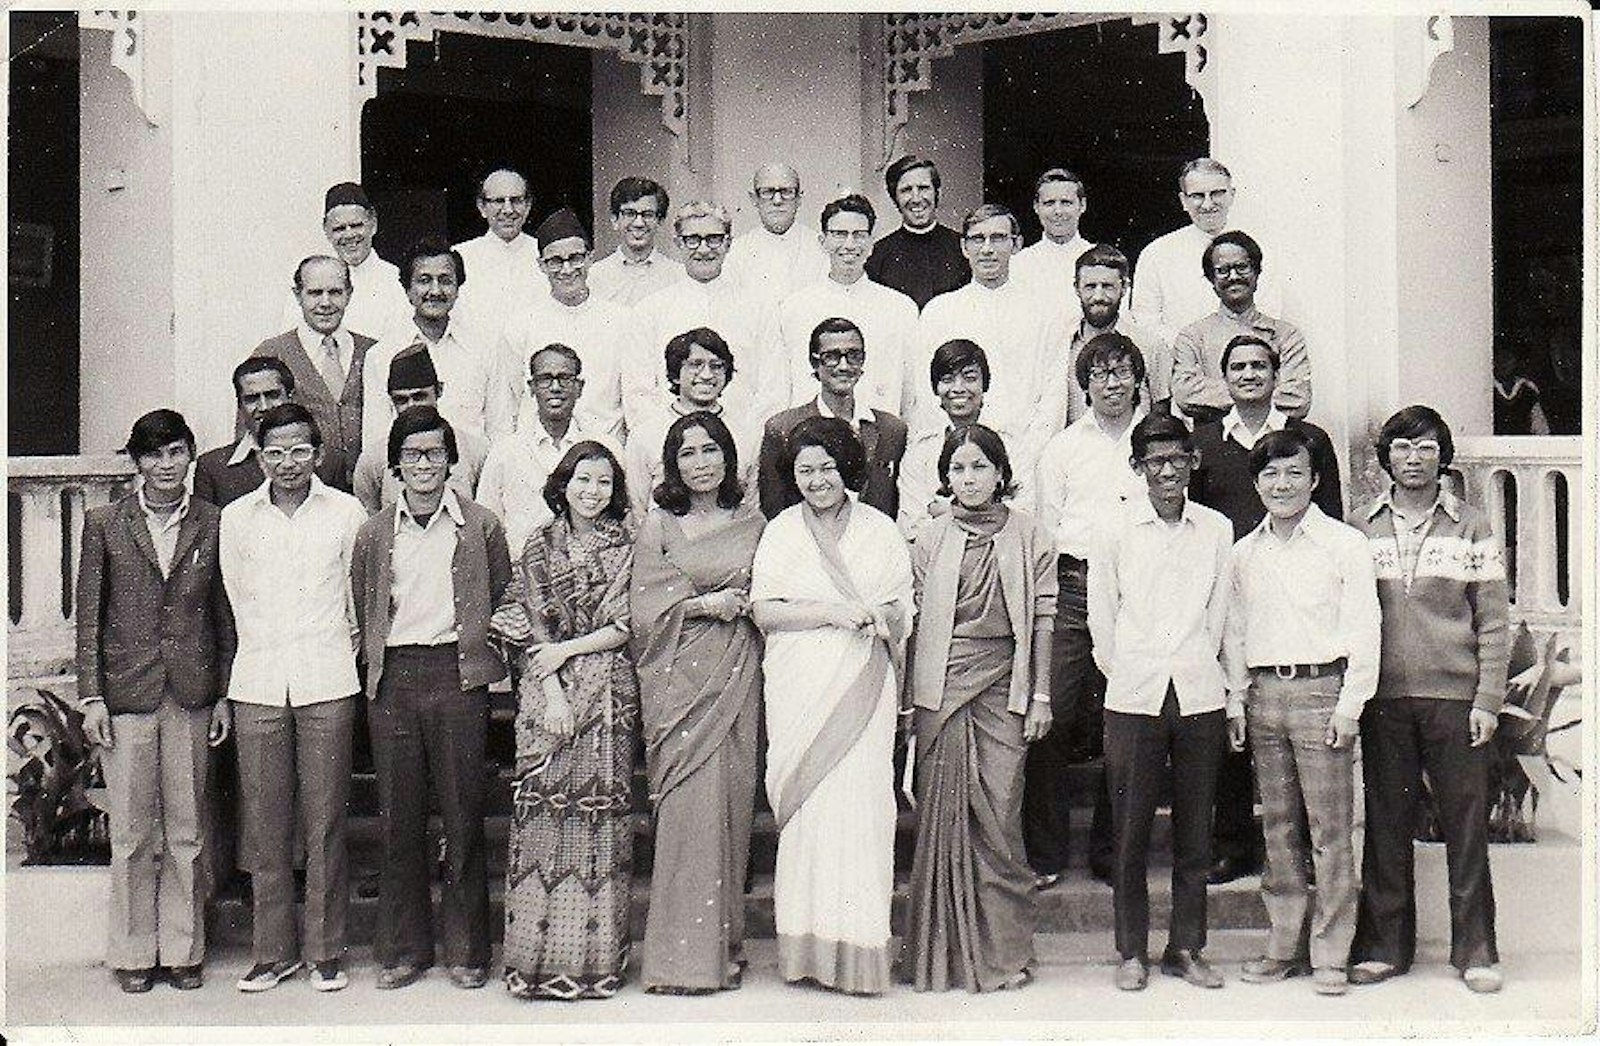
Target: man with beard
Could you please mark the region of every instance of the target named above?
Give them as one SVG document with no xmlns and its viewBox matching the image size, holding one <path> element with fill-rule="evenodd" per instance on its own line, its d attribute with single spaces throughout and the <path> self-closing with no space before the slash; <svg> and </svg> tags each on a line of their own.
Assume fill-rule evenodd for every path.
<svg viewBox="0 0 1600 1046">
<path fill-rule="evenodd" d="M 885 185 L 902 218 L 901 228 L 879 239 L 865 265 L 866 274 L 874 281 L 904 293 L 922 310 L 934 296 L 962 287 L 972 277 L 957 231 L 936 221 L 941 178 L 934 161 L 910 154 L 891 163 L 885 173 Z"/>
<path fill-rule="evenodd" d="M 828 271 L 828 259 L 819 248 L 816 231 L 796 220 L 802 192 L 798 173 L 788 164 L 768 163 L 754 171 L 749 195 L 760 220 L 756 226 L 741 237 L 739 252 L 729 258 L 729 274 L 744 283 L 751 292 L 762 296 L 772 303 L 780 302 L 800 288 L 822 277 Z"/>
<path fill-rule="evenodd" d="M 485 345 L 492 347 L 499 338 L 504 324 L 529 300 L 541 290 L 538 254 L 534 239 L 523 232 L 533 204 L 525 177 L 514 169 L 503 167 L 490 171 L 480 183 L 476 199 L 477 209 L 488 226 L 484 234 L 456 245 L 472 283 L 470 290 L 462 283 L 459 307 L 460 318 L 478 331 Z"/>
<path fill-rule="evenodd" d="M 1146 361 L 1146 379 L 1141 388 L 1141 399 L 1154 412 L 1167 411 L 1170 401 L 1171 354 L 1168 345 L 1153 331 L 1121 308 L 1128 282 L 1129 264 L 1125 255 L 1112 245 L 1097 245 L 1079 255 L 1074 264 L 1073 292 L 1081 308 L 1082 316 L 1070 343 L 1067 359 L 1074 362 L 1089 342 L 1101 334 L 1114 331 L 1125 335 L 1139 347 Z M 1088 405 L 1081 391 L 1066 393 L 1066 422 L 1071 425 L 1086 413 Z"/>
<path fill-rule="evenodd" d="M 325 194 L 323 232 L 338 258 L 346 264 L 351 287 L 343 319 L 347 328 L 375 340 L 385 337 L 391 328 L 404 323 L 410 311 L 402 289 L 397 289 L 398 269 L 373 251 L 373 240 L 378 228 L 377 214 L 361 185 L 353 182 L 343 182 L 329 188 Z M 300 322 L 301 308 L 297 299 L 292 297 L 285 305 L 282 321 L 285 325 Z"/>
<path fill-rule="evenodd" d="M 668 212 L 669 196 L 665 189 L 652 179 L 630 176 L 618 181 L 611 191 L 609 201 L 612 226 L 621 238 L 617 251 L 591 265 L 588 274 L 589 288 L 598 297 L 624 307 L 631 307 L 644 297 L 681 277 L 681 269 L 655 246 L 657 233 Z"/>
<path fill-rule="evenodd" d="M 1080 177 L 1070 171 L 1057 167 L 1046 171 L 1037 179 L 1033 207 L 1043 229 L 1040 240 L 1018 252 L 1013 261 L 1013 273 L 1016 278 L 1038 285 L 1042 292 L 1056 299 L 1068 299 L 1072 296 L 1077 259 L 1094 245 L 1080 235 L 1079 223 L 1087 208 L 1086 190 Z"/>
</svg>

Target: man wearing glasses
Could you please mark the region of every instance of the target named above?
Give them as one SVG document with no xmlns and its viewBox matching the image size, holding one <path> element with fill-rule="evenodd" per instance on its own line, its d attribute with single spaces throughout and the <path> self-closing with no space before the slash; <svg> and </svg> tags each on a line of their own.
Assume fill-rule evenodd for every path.
<svg viewBox="0 0 1600 1046">
<path fill-rule="evenodd" d="M 480 331 L 487 344 L 493 345 L 507 319 L 540 289 L 538 253 L 534 240 L 524 230 L 532 205 L 527 181 L 519 171 L 504 167 L 492 170 L 481 180 L 476 198 L 477 209 L 488 227 L 484 234 L 454 246 L 465 262 L 473 287 L 462 287 L 461 315 Z"/>
<path fill-rule="evenodd" d="M 795 291 L 781 303 L 767 332 L 763 359 L 775 362 L 770 381 L 763 373 L 761 383 L 773 411 L 803 402 L 816 394 L 817 385 L 810 366 L 808 346 L 811 331 L 824 319 L 840 315 L 855 322 L 873 349 L 857 392 L 868 405 L 899 415 L 912 398 L 905 389 L 911 377 L 907 364 L 913 354 L 918 316 L 917 304 L 904 294 L 867 278 L 864 268 L 877 215 L 866 197 L 853 193 L 829 203 L 822 211 L 820 241 L 828 262 L 827 276 Z"/>
<path fill-rule="evenodd" d="M 300 404 L 286 402 L 263 413 L 257 427 L 258 454 L 268 482 L 223 509 L 218 543 L 221 573 L 234 614 L 238 641 L 227 696 L 233 708 L 246 850 L 240 863 L 253 876 L 253 967 L 237 982 L 240 991 L 265 992 L 309 963 L 313 989 L 335 991 L 348 983 L 342 967 L 349 893 L 345 822 L 351 771 L 351 745 L 358 683 L 355 654 L 356 624 L 349 580 L 356 533 L 367 517 L 355 497 L 328 487 L 313 474 L 322 454 L 322 436 L 312 413 Z M 306 857 L 304 933 L 296 932 L 293 837 L 297 816 L 303 829 Z"/>
<path fill-rule="evenodd" d="M 395 415 L 411 406 L 428 406 L 436 409 L 444 389 L 425 345 L 415 344 L 396 356 L 390 364 L 387 385 L 389 400 Z M 355 470 L 353 491 L 370 516 L 395 502 L 401 490 L 398 478 L 387 466 L 386 446 L 365 447 Z M 467 429 L 456 433 L 459 460 L 450 472 L 449 485 L 462 497 L 472 498 L 488 449 L 483 437 Z"/>
<path fill-rule="evenodd" d="M 759 219 L 758 224 L 741 238 L 740 251 L 729 260 L 729 272 L 752 292 L 763 296 L 771 303 L 780 302 L 797 290 L 821 278 L 828 270 L 828 258 L 818 247 L 816 231 L 797 220 L 802 191 L 798 172 L 787 164 L 770 163 L 757 168 L 753 175 L 749 196 Z"/>
<path fill-rule="evenodd" d="M 612 227 L 620 237 L 619 247 L 605 258 L 593 263 L 588 274 L 590 289 L 596 296 L 624 307 L 631 307 L 644 297 L 681 277 L 681 269 L 657 248 L 656 238 L 661 222 L 665 220 L 669 206 L 669 194 L 659 183 L 647 178 L 629 176 L 618 181 L 611 191 L 609 201 Z"/>
</svg>

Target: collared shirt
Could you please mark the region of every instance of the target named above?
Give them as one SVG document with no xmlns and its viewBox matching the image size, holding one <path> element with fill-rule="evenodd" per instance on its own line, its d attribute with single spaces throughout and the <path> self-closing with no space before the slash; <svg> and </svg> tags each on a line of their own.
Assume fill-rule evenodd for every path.
<svg viewBox="0 0 1600 1046">
<path fill-rule="evenodd" d="M 386 646 L 422 645 L 431 646 L 456 642 L 457 634 L 452 564 L 460 527 L 465 524 L 455 492 L 446 487 L 440 503 L 424 525 L 413 515 L 403 494 L 397 501 L 391 562 L 392 576 L 390 596 L 391 618 Z"/>
<path fill-rule="evenodd" d="M 357 532 L 367 517 L 356 499 L 313 478 L 306 499 L 290 517 L 271 503 L 269 482 L 223 508 L 220 530 L 219 559 L 239 638 L 227 698 L 257 704 L 301 706 L 345 697 L 358 692 L 355 658 L 356 623 L 349 571 Z"/>
<path fill-rule="evenodd" d="M 574 421 L 562 438 L 556 439 L 535 419 L 534 423 L 502 437 L 491 444 L 479 477 L 475 500 L 500 518 L 505 527 L 512 559 L 517 561 L 528 537 L 552 519 L 552 512 L 543 497 L 544 484 L 565 453 L 581 441 L 593 439 L 607 446 L 621 459 L 621 450 L 610 437 L 589 433 Z"/>
<path fill-rule="evenodd" d="M 228 466 L 235 466 L 242 463 L 259 449 L 253 433 L 247 429 L 237 441 L 227 460 Z"/>
<path fill-rule="evenodd" d="M 399 269 L 372 250 L 360 265 L 349 267 L 352 289 L 341 323 L 341 328 L 377 340 L 408 323 L 413 311 L 399 278 Z M 304 316 L 297 299 L 291 291 L 285 302 L 279 329 L 303 326 Z M 308 253 L 334 255 L 325 242 L 320 251 L 313 247 Z M 309 346 L 302 337 L 302 347 L 320 349 L 320 335 Z M 348 356 L 343 358 L 348 372 Z"/>
<path fill-rule="evenodd" d="M 646 297 L 634 307 L 631 361 L 621 372 L 621 391 L 624 414 L 630 418 L 662 393 L 670 393 L 666 377 L 664 351 L 669 341 L 679 334 L 704 326 L 714 330 L 725 340 L 734 356 L 736 372 L 723 395 L 724 401 L 754 415 L 764 402 L 752 362 L 760 359 L 760 338 L 767 325 L 772 302 L 766 295 L 751 293 L 744 284 L 724 271 L 716 278 L 705 283 L 687 276 Z"/>
<path fill-rule="evenodd" d="M 1129 500 L 1095 552 L 1088 575 L 1088 624 L 1093 641 L 1093 657 L 1107 679 L 1106 710 L 1154 717 L 1160 714 L 1169 682 L 1176 691 L 1181 716 L 1216 711 L 1225 708 L 1225 685 L 1220 659 L 1229 590 L 1228 564 L 1232 545 L 1232 525 L 1219 513 L 1186 500 L 1177 523 L 1162 521 L 1147 496 Z"/>
<path fill-rule="evenodd" d="M 546 291 L 522 307 L 504 326 L 495 354 L 501 393 L 513 405 L 513 427 L 519 429 L 536 423 L 537 405 L 528 388 L 531 357 L 552 343 L 565 344 L 576 351 L 582 363 L 583 389 L 575 409 L 575 418 L 589 431 L 606 433 L 622 440 L 624 429 L 621 376 L 627 354 L 633 319 L 626 308 L 597 296 L 592 292 L 578 305 L 563 304 Z"/>
<path fill-rule="evenodd" d="M 461 285 L 454 316 L 474 327 L 489 352 L 499 340 L 505 324 L 522 310 L 526 303 L 548 293 L 548 284 L 540 268 L 537 241 L 524 231 L 508 243 L 489 230 L 478 237 L 455 245 L 463 260 L 468 280 Z"/>
<path fill-rule="evenodd" d="M 1305 340 L 1298 328 L 1284 320 L 1274 318 L 1253 307 L 1243 313 L 1234 313 L 1224 307 L 1181 329 L 1173 343 L 1172 399 L 1175 408 L 1193 404 L 1225 411 L 1233 404 L 1220 361 L 1230 339 L 1244 333 L 1259 335 L 1276 348 L 1281 360 L 1273 403 L 1286 415 L 1303 418 L 1310 409 L 1312 398 L 1312 367 Z"/>
<path fill-rule="evenodd" d="M 653 292 L 685 278 L 682 267 L 655 248 L 643 259 L 634 261 L 620 248 L 591 266 L 588 273 L 588 285 L 594 295 L 623 307 L 631 307 Z"/>
<path fill-rule="evenodd" d="M 663 477 L 662 452 L 667 431 L 674 422 L 685 414 L 676 397 L 663 395 L 637 414 L 637 428 L 631 427 L 626 447 L 625 466 L 630 499 L 637 517 L 641 519 L 652 503 L 652 492 Z M 746 499 L 753 500 L 757 493 L 756 482 L 762 426 L 753 422 L 748 415 L 720 402 L 712 412 L 726 424 L 734 438 L 738 462 L 738 476 L 744 484 Z"/>
<path fill-rule="evenodd" d="M 296 333 L 302 348 L 319 372 L 325 356 L 322 345 L 324 335 L 313 330 L 303 320 L 296 325 Z M 354 339 L 350 331 L 343 326 L 332 332 L 338 354 L 340 369 L 347 376 L 354 356 Z M 336 399 L 342 390 L 342 388 L 331 388 L 330 391 Z"/>
<path fill-rule="evenodd" d="M 1461 520 L 1460 501 L 1441 485 L 1433 503 L 1424 512 L 1412 514 L 1400 510 L 1393 502 L 1394 485 L 1392 483 L 1366 512 L 1366 517 L 1370 522 L 1386 509 L 1394 516 L 1394 537 L 1404 588 L 1409 592 L 1415 575 L 1420 553 L 1437 513 L 1442 512 L 1458 525 Z"/>
<path fill-rule="evenodd" d="M 363 447 L 385 447 L 394 412 L 387 390 L 389 368 L 394 357 L 414 343 L 426 345 L 443 389 L 438 405 L 439 412 L 457 429 L 469 429 L 490 440 L 512 427 L 511 413 L 514 403 L 507 394 L 492 355 L 493 344 L 485 341 L 480 330 L 452 316 L 441 339 L 430 342 L 412 322 L 409 329 L 369 348 L 364 364 L 362 442 Z"/>
<path fill-rule="evenodd" d="M 1077 384 L 1076 361 L 1090 340 L 1101 333 L 1118 332 L 1129 338 L 1139 349 L 1145 363 L 1146 377 L 1140 388 L 1140 402 L 1148 409 L 1152 409 L 1156 401 L 1170 398 L 1172 362 L 1170 347 L 1150 328 L 1122 311 L 1105 331 L 1094 327 L 1083 317 L 1074 331 L 1067 358 L 1069 363 L 1052 379 L 1062 382 L 1065 387 L 1066 424 L 1070 425 L 1089 412 L 1086 390 Z"/>
<path fill-rule="evenodd" d="M 189 510 L 190 492 L 185 489 L 175 509 L 164 517 L 153 510 L 146 499 L 144 483 L 140 483 L 138 490 L 138 501 L 145 518 L 145 522 L 156 551 L 163 578 L 170 576 L 179 530 Z"/>
<path fill-rule="evenodd" d="M 798 289 L 826 276 L 830 260 L 820 244 L 818 230 L 805 226 L 797 220 L 782 234 L 774 234 L 759 223 L 753 228 L 736 236 L 726 262 L 728 274 L 772 303 L 780 302 Z"/>
<path fill-rule="evenodd" d="M 1151 241 L 1138 255 L 1133 276 L 1129 306 L 1139 319 L 1151 327 L 1167 344 L 1172 344 L 1180 329 L 1218 309 L 1218 299 L 1202 268 L 1202 256 L 1212 237 L 1191 223 Z M 1282 310 L 1282 298 L 1274 275 L 1264 271 L 1257 283 L 1256 302 L 1267 311 L 1278 315 Z M 1269 265 L 1280 256 L 1269 249 L 1264 252 Z"/>
<path fill-rule="evenodd" d="M 1049 297 L 1071 304 L 1077 301 L 1075 283 L 1077 258 L 1095 245 L 1076 232 L 1072 239 L 1065 244 L 1057 243 L 1046 236 L 1017 252 L 1012 258 L 1010 271 L 1012 278 L 1034 283 Z"/>
<path fill-rule="evenodd" d="M 873 409 L 858 396 L 854 397 L 852 402 L 853 412 L 848 418 L 835 412 L 819 393 L 814 399 L 818 413 L 821 417 L 832 418 L 842 418 L 850 424 L 853 429 L 858 431 L 863 424 L 869 424 L 875 421 Z"/>
<path fill-rule="evenodd" d="M 874 282 L 864 275 L 851 284 L 842 284 L 826 276 L 795 291 L 780 304 L 763 340 L 763 363 L 760 380 L 769 413 L 801 404 L 815 396 L 819 387 L 809 359 L 810 336 L 817 324 L 831 317 L 847 318 L 861 328 L 867 359 L 855 394 L 869 405 L 898 416 L 914 397 L 908 361 L 915 355 L 918 315 L 916 304 L 907 295 Z"/>
<path fill-rule="evenodd" d="M 387 441 L 382 445 L 365 447 L 356 464 L 352 479 L 352 491 L 369 514 L 375 514 L 400 499 L 402 485 L 387 462 Z M 481 435 L 463 427 L 455 432 L 459 460 L 451 466 L 447 485 L 460 497 L 475 499 L 476 490 L 489 446 Z"/>
<path fill-rule="evenodd" d="M 1132 429 L 1147 412 L 1139 406 L 1119 435 L 1108 432 L 1093 411 L 1050 439 L 1040 455 L 1034 487 L 1038 520 L 1054 532 L 1057 552 L 1088 560 L 1110 515 L 1120 502 L 1147 497 L 1145 480 L 1130 466 Z"/>
<path fill-rule="evenodd" d="M 1247 427 L 1235 405 L 1221 420 L 1222 433 L 1225 439 L 1231 439 L 1246 450 L 1252 450 L 1261 437 L 1270 432 L 1282 431 L 1289 420 L 1288 416 L 1274 406 L 1270 407 L 1260 429 L 1253 432 Z"/>
<path fill-rule="evenodd" d="M 1270 666 L 1326 663 L 1342 658 L 1348 659 L 1335 711 L 1356 719 L 1376 688 L 1379 665 L 1381 617 L 1373 562 L 1366 537 L 1358 530 L 1328 517 L 1313 503 L 1287 540 L 1272 531 L 1272 515 L 1235 544 L 1230 565 L 1231 593 L 1224 649 L 1228 680 L 1230 716 L 1242 714 L 1249 669 Z"/>
</svg>

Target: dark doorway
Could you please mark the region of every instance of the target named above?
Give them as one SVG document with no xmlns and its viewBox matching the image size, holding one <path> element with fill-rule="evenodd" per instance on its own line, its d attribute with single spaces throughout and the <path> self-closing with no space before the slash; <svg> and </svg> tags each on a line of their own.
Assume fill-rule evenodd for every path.
<svg viewBox="0 0 1600 1046">
<path fill-rule="evenodd" d="M 79 449 L 80 220 L 79 129 L 79 33 L 76 13 L 14 12 L 10 14 L 10 67 L 8 192 L 9 308 L 8 337 L 8 438 L 10 455 L 75 455 Z"/>
<path fill-rule="evenodd" d="M 1581 346 L 1582 292 L 1582 120 L 1584 23 L 1578 18 L 1534 17 L 1495 17 L 1490 20 L 1490 67 L 1494 316 L 1496 356 L 1538 385 L 1542 407 L 1552 434 L 1579 434 L 1582 426 Z M 1526 434 L 1523 421 L 1504 418 L 1496 434 Z M 1518 427 L 1513 431 L 1500 432 L 1508 423 Z"/>
<path fill-rule="evenodd" d="M 516 168 L 527 176 L 533 201 L 529 230 L 545 215 L 563 205 L 572 207 L 588 224 L 592 218 L 591 51 L 583 48 L 449 32 L 437 34 L 433 42 L 408 43 L 406 68 L 379 70 L 378 95 L 364 106 L 361 131 L 363 182 L 382 217 L 374 249 L 392 261 L 418 236 L 445 234 L 454 243 L 482 234 L 485 227 L 475 205 L 476 182 L 486 170 L 502 164 Z"/>
<path fill-rule="evenodd" d="M 1208 153 L 1209 127 L 1199 95 L 1185 82 L 1185 55 L 1157 53 L 1159 27 L 1119 19 L 1018 37 L 984 44 L 984 199 L 1009 206 L 1021 219 L 1029 243 L 1042 235 L 1032 208 L 1035 178 L 1049 167 L 1065 167 L 1084 179 L 1090 204 L 1080 227 L 1087 240 L 1117 245 L 1132 259 L 1153 239 L 1187 220 L 1177 202 L 1175 176 L 1182 163 Z"/>
</svg>

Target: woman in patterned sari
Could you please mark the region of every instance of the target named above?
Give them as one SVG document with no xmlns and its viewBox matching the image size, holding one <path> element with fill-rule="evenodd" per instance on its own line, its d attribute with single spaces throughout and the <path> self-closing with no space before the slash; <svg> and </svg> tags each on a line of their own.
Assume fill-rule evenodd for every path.
<svg viewBox="0 0 1600 1046">
<path fill-rule="evenodd" d="M 1054 542 L 1025 515 L 1003 503 L 1014 489 L 1010 461 L 1000 436 L 976 423 L 946 437 L 937 464 L 942 493 L 953 498 L 950 512 L 918 530 L 912 556 L 919 609 L 907 698 L 913 704 L 918 817 L 904 973 L 918 991 L 963 987 L 972 992 L 1023 987 L 1031 980 L 1035 915 L 1033 875 L 1024 857 L 1021 811 L 1025 746 L 1051 729 L 1049 669 L 1057 590 Z"/>
<path fill-rule="evenodd" d="M 751 594 L 756 622 L 767 636 L 763 662 L 768 742 L 766 784 L 780 831 L 774 889 L 780 970 L 786 981 L 810 981 L 852 994 L 876 994 L 888 987 L 895 809 L 892 756 L 902 654 L 913 607 L 909 554 L 894 522 L 850 495 L 865 482 L 865 453 L 849 424 L 839 418 L 817 417 L 802 421 L 787 438 L 784 474 L 804 499 L 769 522 L 756 553 Z"/>
<path fill-rule="evenodd" d="M 572 447 L 549 476 L 543 494 L 556 518 L 529 537 L 523 552 L 524 604 L 533 642 L 523 656 L 515 727 L 517 755 L 505 905 L 504 976 L 508 989 L 519 998 L 573 999 L 611 997 L 622 983 L 629 950 L 628 927 L 632 865 L 631 786 L 638 726 L 638 683 L 626 649 L 633 536 L 626 517 L 629 505 L 621 468 L 609 449 L 587 440 Z"/>
<path fill-rule="evenodd" d="M 697 411 L 677 419 L 667 430 L 662 451 L 663 479 L 653 493 L 659 508 L 644 518 L 636 544 L 631 593 L 634 654 L 639 673 L 646 752 L 655 817 L 655 846 L 649 910 L 643 944 L 641 978 L 648 992 L 698 994 L 739 987 L 743 961 L 744 887 L 756 782 L 756 732 L 761 692 L 761 639 L 749 617 L 750 568 L 765 520 L 753 504 L 740 508 L 744 492 L 734 438 L 718 416 Z"/>
</svg>

